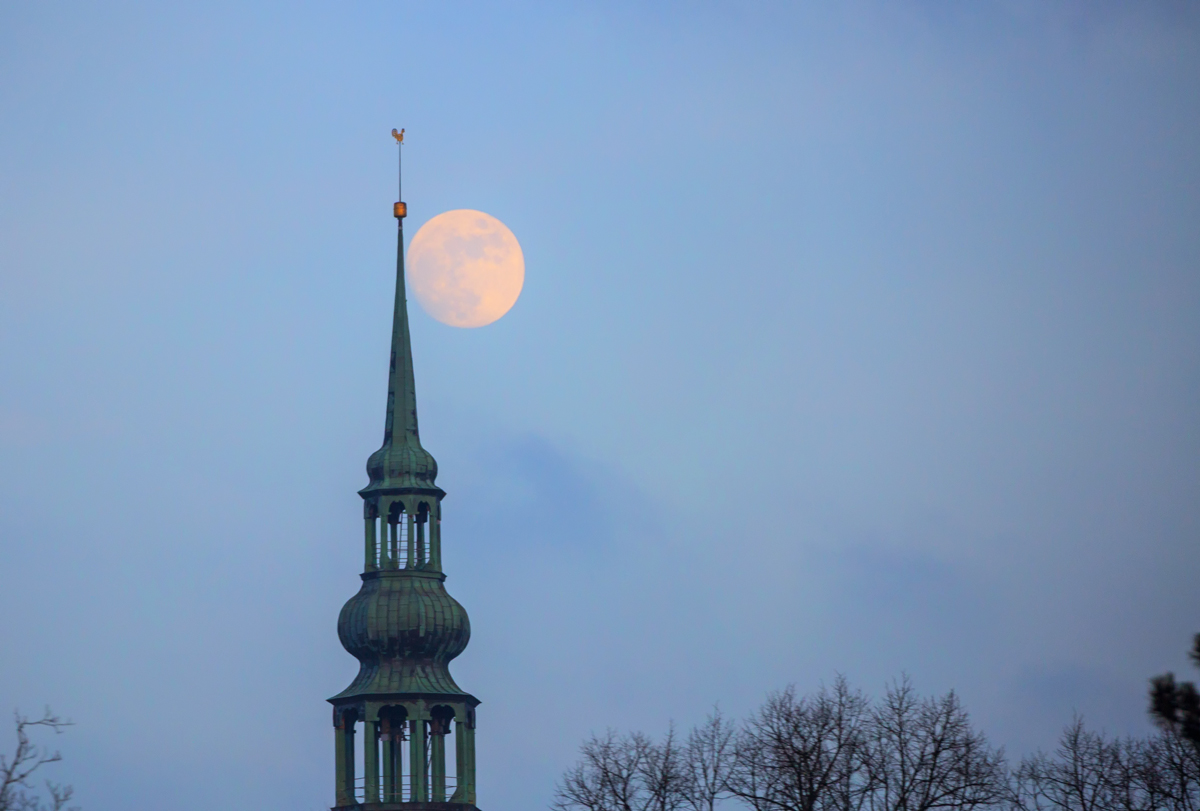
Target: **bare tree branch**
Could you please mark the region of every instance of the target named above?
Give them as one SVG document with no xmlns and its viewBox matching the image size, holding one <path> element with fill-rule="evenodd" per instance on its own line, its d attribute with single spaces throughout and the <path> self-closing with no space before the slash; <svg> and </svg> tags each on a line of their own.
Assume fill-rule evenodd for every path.
<svg viewBox="0 0 1200 811">
<path fill-rule="evenodd" d="M 684 756 L 684 767 L 687 773 L 686 801 L 691 811 L 715 811 L 716 805 L 721 799 L 730 795 L 729 781 L 735 761 L 735 726 L 725 719 L 717 706 L 703 724 L 691 730 L 686 744 Z"/>
<path fill-rule="evenodd" d="M 859 692 L 850 690 L 844 678 L 839 677 L 832 688 L 822 688 L 815 696 L 797 699 L 793 688 L 771 695 L 761 709 L 747 721 L 737 741 L 736 760 L 728 784 L 730 792 L 757 811 L 854 811 L 861 806 L 868 776 L 864 761 L 868 702 Z"/>
<path fill-rule="evenodd" d="M 657 744 L 639 732 L 618 736 L 610 729 L 602 739 L 593 735 L 581 748 L 581 760 L 565 774 L 556 788 L 552 807 L 560 811 L 678 811 L 685 802 L 687 794 L 687 774 L 684 765 L 673 727 L 662 743 Z"/>
<path fill-rule="evenodd" d="M 46 809 L 61 811 L 73 794 L 73 788 L 47 782 L 47 791 L 51 799 L 48 807 L 32 792 L 33 788 L 29 781 L 33 774 L 44 766 L 61 760 L 61 753 L 34 744 L 29 734 L 39 728 L 52 729 L 57 735 L 73 723 L 53 714 L 47 707 L 42 718 L 34 721 L 15 712 L 17 746 L 11 758 L 0 754 L 0 811 L 42 811 Z"/>
<path fill-rule="evenodd" d="M 1003 753 L 990 747 L 983 735 L 973 730 L 966 714 L 953 691 L 939 698 L 921 699 L 906 677 L 888 689 L 884 698 L 870 713 L 866 762 L 870 775 L 867 805 L 873 811 L 931 811 L 935 809 L 973 809 L 997 805 L 1008 795 Z"/>
<path fill-rule="evenodd" d="M 1040 753 L 1024 760 L 1013 778 L 1013 806 L 1021 811 L 1196 811 L 1200 806 L 1200 769 L 1192 745 L 1175 731 L 1164 729 L 1157 738 L 1143 739 L 1127 738 L 1109 739 L 1101 734 L 1087 731 L 1078 717 L 1063 733 L 1058 749 L 1052 756 Z"/>
<path fill-rule="evenodd" d="M 660 743 L 638 733 L 590 738 L 581 749 L 581 760 L 564 775 L 555 793 L 555 811 L 715 811 L 728 801 L 759 811 L 1161 811 L 1200 811 L 1200 752 L 1181 723 L 1161 723 L 1156 737 L 1111 739 L 1087 730 L 1079 718 L 1064 731 L 1056 752 L 1027 757 L 1010 773 L 1002 749 L 995 748 L 973 727 L 955 692 L 935 697 L 920 697 L 906 677 L 891 685 L 880 700 L 871 702 L 840 678 L 830 687 L 800 698 L 792 688 L 770 695 L 759 710 L 738 727 L 727 721 L 717 709 L 680 744 L 673 726 Z"/>
</svg>

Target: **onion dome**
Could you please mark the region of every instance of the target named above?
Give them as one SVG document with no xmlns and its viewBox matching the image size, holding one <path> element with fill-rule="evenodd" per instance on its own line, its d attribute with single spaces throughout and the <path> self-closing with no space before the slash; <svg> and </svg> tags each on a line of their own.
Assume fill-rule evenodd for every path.
<svg viewBox="0 0 1200 811">
<path fill-rule="evenodd" d="M 365 695 L 429 693 L 466 695 L 455 683 L 449 672 L 448 663 L 464 651 L 470 638 L 470 626 L 466 611 L 444 588 L 441 575 L 400 571 L 365 574 L 362 589 L 345 604 L 339 617 L 338 632 L 343 646 L 360 661 L 360 671 L 354 682 L 334 699 Z"/>
</svg>

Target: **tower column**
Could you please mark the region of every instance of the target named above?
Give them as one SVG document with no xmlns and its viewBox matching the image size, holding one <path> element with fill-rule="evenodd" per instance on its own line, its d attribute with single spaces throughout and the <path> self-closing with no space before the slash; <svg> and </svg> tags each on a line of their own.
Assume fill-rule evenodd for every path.
<svg viewBox="0 0 1200 811">
<path fill-rule="evenodd" d="M 351 805 L 355 804 L 354 793 L 355 770 L 354 755 L 354 721 L 345 713 L 339 713 L 338 723 L 335 727 L 335 758 L 336 802 L 338 806 Z"/>
<path fill-rule="evenodd" d="M 475 781 L 475 763 L 474 730 L 473 725 L 461 720 L 456 719 L 455 728 L 456 750 L 456 789 L 449 802 L 468 803 L 474 804 L 476 800 Z"/>
<path fill-rule="evenodd" d="M 442 571 L 441 556 L 441 546 L 440 527 L 441 523 L 440 510 L 440 502 L 434 505 L 429 514 L 429 533 L 430 555 L 431 568 L 438 572 Z"/>
<path fill-rule="evenodd" d="M 342 727 L 343 721 L 339 718 L 335 725 L 335 806 L 342 806 L 348 804 L 345 790 L 346 780 L 345 736 Z"/>
<path fill-rule="evenodd" d="M 469 724 L 464 725 L 464 745 L 465 761 L 464 775 L 466 779 L 466 802 L 476 804 L 476 777 L 475 754 L 475 729 L 472 717 Z M 470 711 L 472 716 L 474 711 Z"/>
<path fill-rule="evenodd" d="M 427 779 L 424 720 L 412 720 L 410 724 L 410 802 L 428 802 Z"/>
<path fill-rule="evenodd" d="M 379 721 L 369 719 L 364 722 L 364 802 L 379 802 Z"/>
<path fill-rule="evenodd" d="M 443 717 L 439 717 L 430 722 L 431 802 L 446 802 L 446 783 L 445 734 L 449 731 L 447 720 Z"/>
<path fill-rule="evenodd" d="M 464 802 L 466 781 L 464 770 L 464 746 L 463 731 L 464 725 L 461 720 L 456 720 L 455 727 L 456 761 L 456 789 L 450 799 L 451 802 Z"/>
<path fill-rule="evenodd" d="M 376 517 L 366 517 L 365 522 L 365 556 L 364 571 L 374 571 L 378 569 L 377 558 L 376 524 L 379 522 Z"/>
</svg>

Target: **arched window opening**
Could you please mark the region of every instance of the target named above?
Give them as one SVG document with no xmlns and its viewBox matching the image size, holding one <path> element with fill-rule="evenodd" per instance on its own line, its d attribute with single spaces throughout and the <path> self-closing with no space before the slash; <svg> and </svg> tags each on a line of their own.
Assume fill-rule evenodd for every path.
<svg viewBox="0 0 1200 811">
<path fill-rule="evenodd" d="M 386 534 L 387 540 L 386 561 L 382 563 L 382 568 L 391 569 L 405 568 L 411 566 L 410 529 L 411 520 L 406 520 L 407 516 L 403 502 L 393 501 L 388 509 Z"/>
<path fill-rule="evenodd" d="M 377 721 L 371 724 L 378 743 L 375 747 L 363 747 L 373 755 L 372 762 L 364 764 L 363 791 L 359 794 L 360 802 L 382 802 L 387 803 L 404 802 L 408 781 L 406 771 L 406 764 L 408 760 L 408 730 L 407 711 L 402 707 L 382 707 Z"/>
</svg>

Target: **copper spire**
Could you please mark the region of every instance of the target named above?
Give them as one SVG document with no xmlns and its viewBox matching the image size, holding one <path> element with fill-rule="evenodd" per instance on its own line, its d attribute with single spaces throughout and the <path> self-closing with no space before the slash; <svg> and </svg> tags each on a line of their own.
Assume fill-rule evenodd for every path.
<svg viewBox="0 0 1200 811">
<path fill-rule="evenodd" d="M 393 213 L 397 220 L 397 268 L 387 403 L 382 447 L 368 459 L 367 470 L 371 480 L 361 494 L 401 488 L 437 489 L 434 483 L 437 472 L 436 460 L 420 445 L 411 344 L 406 299 L 405 282 L 403 221 L 407 213 L 406 203 L 399 201 L 394 204 Z M 402 149 L 404 131 L 393 130 L 399 153 Z M 403 166 L 398 159 L 398 175 Z M 398 192 L 403 187 L 398 180 Z"/>
</svg>

